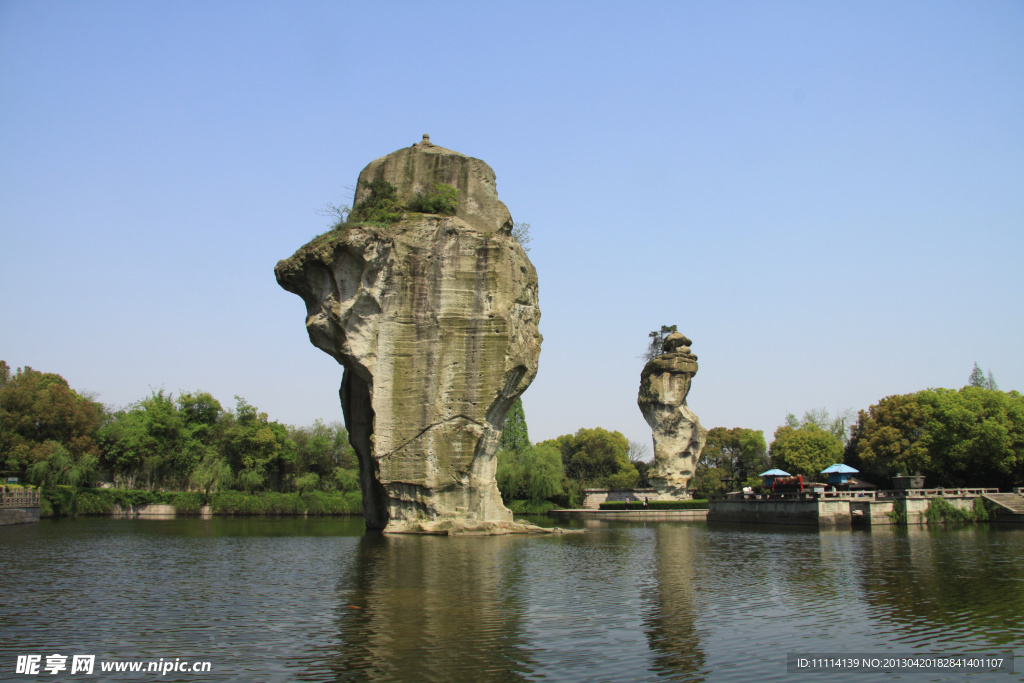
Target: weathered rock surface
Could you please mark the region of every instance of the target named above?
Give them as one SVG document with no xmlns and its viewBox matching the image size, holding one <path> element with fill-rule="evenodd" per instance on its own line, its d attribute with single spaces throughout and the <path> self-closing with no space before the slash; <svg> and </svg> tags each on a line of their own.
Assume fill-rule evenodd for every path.
<svg viewBox="0 0 1024 683">
<path fill-rule="evenodd" d="M 508 209 L 497 198 L 493 172 L 486 163 L 430 144 L 425 141 L 372 162 L 360 175 L 360 180 L 389 180 L 403 199 L 443 182 L 459 188 L 459 207 L 456 216 L 410 213 L 391 227 L 347 226 L 322 235 L 277 264 L 275 271 L 280 286 L 302 297 L 307 307 L 306 327 L 312 343 L 344 365 L 340 398 L 350 438 L 359 458 L 366 525 L 390 532 L 449 533 L 507 533 L 532 529 L 514 523 L 497 490 L 495 456 L 506 411 L 536 376 L 540 346 L 537 273 L 519 244 L 508 234 L 512 224 Z"/>
<path fill-rule="evenodd" d="M 436 183 L 445 183 L 459 189 L 459 205 L 455 215 L 475 230 L 487 233 L 498 231 L 510 233 L 513 223 L 509 210 L 497 197 L 495 172 L 485 162 L 433 144 L 425 134 L 422 141 L 371 162 L 360 172 L 353 206 L 360 204 L 369 194 L 366 184 L 378 180 L 384 180 L 397 187 L 400 201 L 405 204 L 417 193 L 428 193 Z"/>
<path fill-rule="evenodd" d="M 676 331 L 666 338 L 663 345 L 663 353 L 646 364 L 641 374 L 641 382 L 638 397 L 638 405 L 653 433 L 654 447 L 654 465 L 649 474 L 649 480 L 662 498 L 690 498 L 689 484 L 707 437 L 707 431 L 699 423 L 697 416 L 688 408 L 686 400 L 692 380 L 698 369 L 697 357 L 690 352 L 691 340 Z"/>
</svg>

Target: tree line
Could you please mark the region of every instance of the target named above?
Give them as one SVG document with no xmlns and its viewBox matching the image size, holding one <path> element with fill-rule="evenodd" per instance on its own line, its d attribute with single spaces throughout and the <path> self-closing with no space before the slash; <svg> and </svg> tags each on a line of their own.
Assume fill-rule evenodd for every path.
<svg viewBox="0 0 1024 683">
<path fill-rule="evenodd" d="M 820 471 L 835 463 L 844 463 L 860 471 L 857 477 L 882 488 L 891 488 L 893 476 L 922 474 L 928 487 L 979 487 L 1007 489 L 1024 484 L 1024 397 L 1020 393 L 969 385 L 957 390 L 940 388 L 887 397 L 854 416 L 851 410 L 832 417 L 825 409 L 810 410 L 799 420 L 791 413 L 777 430 L 767 451 L 760 431 L 716 428 L 710 431 L 692 487 L 702 497 L 748 486 L 756 488 L 761 484 L 757 474 L 772 467 L 821 481 Z"/>
<path fill-rule="evenodd" d="M 126 408 L 110 409 L 71 388 L 62 376 L 25 367 L 14 371 L 0 360 L 0 473 L 34 485 L 86 487 L 101 479 L 124 489 L 203 492 L 207 497 L 220 490 L 291 492 L 359 492 L 358 462 L 342 424 L 318 422 L 302 428 L 281 424 L 236 395 L 234 409 L 226 409 L 208 392 L 184 392 L 176 397 L 160 389 Z M 986 377 L 976 366 L 967 386 L 959 390 L 933 389 L 887 397 L 855 415 L 849 410 L 834 416 L 823 409 L 807 411 L 801 419 L 790 413 L 768 446 L 761 430 L 717 427 L 710 430 L 690 488 L 696 498 L 760 484 L 759 473 L 772 467 L 813 478 L 831 463 L 845 462 L 860 471 L 859 477 L 886 489 L 896 474 L 924 474 L 929 486 L 1006 488 L 1024 483 L 1024 397 L 1016 391 L 1000 392 L 990 371 Z M 497 459 L 497 483 L 506 503 L 518 512 L 539 511 L 557 504 L 571 508 L 582 504 L 584 488 L 644 488 L 650 466 L 648 448 L 602 427 L 586 428 L 532 445 L 521 400 L 516 399 L 506 418 Z"/>
<path fill-rule="evenodd" d="M 795 474 L 814 475 L 833 463 L 843 462 L 859 470 L 859 477 L 880 487 L 888 488 L 894 475 L 924 474 L 928 487 L 995 487 L 1006 489 L 1024 484 L 1024 397 L 1018 391 L 1000 392 L 990 370 L 985 376 L 976 363 L 966 386 L 957 390 L 941 388 L 927 389 L 909 394 L 888 396 L 866 410 L 859 411 L 853 421 L 851 412 L 832 418 L 824 410 L 812 411 L 798 421 L 790 414 L 786 424 L 777 430 L 770 451 L 772 465 Z"/>
<path fill-rule="evenodd" d="M 205 492 L 207 496 L 225 488 L 250 492 L 358 491 L 358 464 L 344 427 L 319 421 L 310 426 L 294 427 L 270 420 L 268 415 L 238 396 L 233 410 L 225 408 L 208 392 L 185 392 L 175 397 L 161 389 L 123 409 L 109 409 L 88 396 L 74 391 L 62 376 L 25 367 L 13 372 L 6 362 L 0 360 L 0 469 L 5 477 L 16 477 L 23 482 L 49 487 L 64 485 L 83 487 L 103 480 L 125 489 Z"/>
<path fill-rule="evenodd" d="M 631 488 L 647 486 L 646 474 L 650 464 L 646 460 L 646 448 L 628 440 L 619 431 L 610 431 L 599 427 L 586 428 L 535 444 L 531 444 L 521 399 L 517 399 L 506 416 L 500 448 L 497 454 L 497 483 L 506 504 L 516 512 L 542 512 L 553 506 L 578 507 L 583 501 L 585 488 Z"/>
</svg>

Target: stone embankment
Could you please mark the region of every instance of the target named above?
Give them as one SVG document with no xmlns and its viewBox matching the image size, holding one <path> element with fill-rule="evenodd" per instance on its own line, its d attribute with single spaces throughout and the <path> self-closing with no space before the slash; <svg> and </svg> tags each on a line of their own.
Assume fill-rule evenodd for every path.
<svg viewBox="0 0 1024 683">
<path fill-rule="evenodd" d="M 963 489 L 920 489 L 868 492 L 813 492 L 763 495 L 731 495 L 709 501 L 708 521 L 751 524 L 783 524 L 828 527 L 861 526 L 887 526 L 897 524 L 928 524 L 928 508 L 934 500 L 941 500 L 954 508 L 965 511 L 973 509 L 976 500 L 993 496 L 1014 494 L 998 494 L 998 489 L 967 488 Z M 1017 521 L 1004 514 L 995 521 Z M 1024 515 L 1018 519 L 1024 522 Z"/>
<path fill-rule="evenodd" d="M 0 491 L 0 526 L 32 523 L 40 521 L 40 490 L 9 490 L 4 486 Z"/>
</svg>

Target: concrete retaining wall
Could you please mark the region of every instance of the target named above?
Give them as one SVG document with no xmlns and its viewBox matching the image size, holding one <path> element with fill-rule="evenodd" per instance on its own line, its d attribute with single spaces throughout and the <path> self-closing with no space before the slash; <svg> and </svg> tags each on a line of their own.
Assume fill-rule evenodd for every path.
<svg viewBox="0 0 1024 683">
<path fill-rule="evenodd" d="M 0 509 L 0 526 L 33 523 L 39 522 L 40 518 L 40 507 L 5 507 Z"/>
<path fill-rule="evenodd" d="M 846 500 L 782 499 L 737 499 L 710 500 L 707 521 L 714 522 L 808 525 L 813 526 L 851 526 L 850 502 Z"/>
<path fill-rule="evenodd" d="M 825 497 L 817 498 L 809 497 L 800 499 L 746 498 L 720 499 L 709 501 L 708 521 L 763 524 L 789 524 L 825 527 L 852 526 L 888 526 L 894 523 L 892 517 L 896 502 L 901 501 L 905 506 L 908 525 L 928 524 L 926 514 L 932 497 L 882 498 L 865 497 L 833 498 Z M 976 496 L 942 496 L 941 498 L 954 507 L 965 510 L 971 509 Z"/>
<path fill-rule="evenodd" d="M 708 510 L 704 509 L 676 510 L 604 510 L 582 509 L 561 509 L 559 510 L 551 510 L 547 515 L 558 518 L 576 518 L 627 521 L 703 521 L 707 518 Z"/>
<path fill-rule="evenodd" d="M 148 504 L 146 505 L 122 507 L 114 504 L 111 514 L 116 517 L 142 517 L 152 519 L 171 519 L 180 516 L 197 516 L 196 514 L 180 513 L 176 512 L 174 506 L 170 504 Z M 208 505 L 201 508 L 198 516 L 202 517 L 208 517 L 212 516 L 212 508 Z"/>
<path fill-rule="evenodd" d="M 662 496 L 655 488 L 645 489 L 584 489 L 585 497 L 581 509 L 599 509 L 600 504 L 606 502 L 641 502 L 646 498 L 650 500 L 677 500 L 673 497 Z"/>
</svg>

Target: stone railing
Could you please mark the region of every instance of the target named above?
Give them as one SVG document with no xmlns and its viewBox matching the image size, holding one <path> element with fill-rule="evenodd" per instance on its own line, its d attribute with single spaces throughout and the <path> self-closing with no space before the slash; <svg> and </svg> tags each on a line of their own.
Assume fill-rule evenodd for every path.
<svg viewBox="0 0 1024 683">
<path fill-rule="evenodd" d="M 955 497 L 977 497 L 992 493 L 998 493 L 998 488 L 934 488 L 932 489 L 905 489 L 876 491 L 872 490 L 862 491 L 831 491 L 817 492 L 811 491 L 758 494 L 748 493 L 733 495 L 715 496 L 714 499 L 737 500 L 834 500 L 853 499 L 886 500 L 910 498 Z"/>
<path fill-rule="evenodd" d="M 0 508 L 40 507 L 40 490 L 26 490 L 6 491 L 0 490 Z"/>
<path fill-rule="evenodd" d="M 658 495 L 658 490 L 653 488 L 641 489 L 583 489 L 585 496 L 582 508 L 598 510 L 601 503 L 608 502 L 624 502 L 628 501 L 641 502 L 646 497 L 652 500 L 656 499 Z"/>
<path fill-rule="evenodd" d="M 991 493 L 998 493 L 999 488 L 932 488 L 930 489 L 906 489 L 891 491 L 878 491 L 878 498 L 921 498 L 944 497 L 976 497 Z"/>
</svg>

